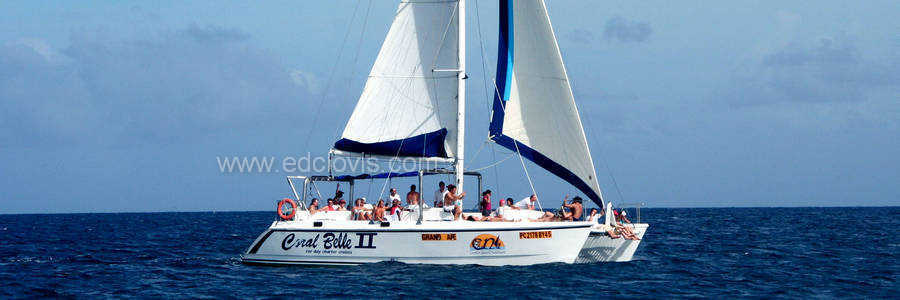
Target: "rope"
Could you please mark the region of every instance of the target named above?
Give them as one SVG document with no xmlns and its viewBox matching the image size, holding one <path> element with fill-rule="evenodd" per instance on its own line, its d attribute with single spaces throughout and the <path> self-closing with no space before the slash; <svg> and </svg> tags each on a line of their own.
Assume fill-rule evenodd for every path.
<svg viewBox="0 0 900 300">
<path fill-rule="evenodd" d="M 515 156 L 515 154 L 512 154 L 499 161 L 495 161 L 495 162 L 487 166 L 471 170 L 472 171 L 476 172 L 479 171 L 496 166 Z M 500 188 L 498 187 L 497 187 L 498 189 Z"/>
<path fill-rule="evenodd" d="M 476 9 L 475 10 L 477 27 L 481 56 L 482 77 L 483 89 L 485 100 L 486 112 L 491 110 L 492 99 L 489 95 L 488 90 L 488 72 L 486 64 L 487 60 L 483 37 L 479 11 L 478 1 L 474 1 Z M 495 186 L 498 190 L 502 189 L 499 183 L 499 173 L 496 167 L 497 163 L 491 166 L 495 166 L 493 169 Z M 496 154 L 495 147 L 492 143 L 490 147 L 492 160 L 496 162 Z M 489 136 L 487 140 L 491 140 Z M 507 159 L 503 159 L 504 162 Z"/>
<path fill-rule="evenodd" d="M 519 149 L 517 141 L 513 141 L 516 147 L 516 151 L 518 155 L 527 179 L 528 179 L 529 184 L 534 195 L 536 196 L 539 208 L 543 213 L 543 209 L 541 203 L 540 198 L 537 194 L 535 189 L 531 178 L 528 172 L 522 156 Z"/>
<path fill-rule="evenodd" d="M 318 123 L 318 118 L 321 113 L 325 98 L 327 98 L 333 81 L 334 76 L 342 55 L 352 27 L 352 20 L 354 20 L 359 8 L 360 2 L 357 2 L 351 17 L 351 21 L 349 23 L 341 44 L 337 57 L 334 63 L 326 84 L 325 88 L 314 113 L 312 122 L 309 127 L 309 130 L 306 136 L 303 149 L 308 149 L 309 141 Z M 308 175 L 312 168 L 309 168 Z"/>
</svg>

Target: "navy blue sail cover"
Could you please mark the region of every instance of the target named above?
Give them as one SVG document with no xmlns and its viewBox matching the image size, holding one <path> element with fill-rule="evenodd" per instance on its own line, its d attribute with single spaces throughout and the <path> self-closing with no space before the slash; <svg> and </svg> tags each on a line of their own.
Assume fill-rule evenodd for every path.
<svg viewBox="0 0 900 300">
<path fill-rule="evenodd" d="M 334 145 L 334 149 L 353 152 L 375 155 L 406 157 L 448 157 L 445 147 L 445 140 L 448 132 L 446 127 L 436 131 L 414 136 L 399 140 L 371 143 L 362 143 L 344 138 L 337 141 Z"/>
</svg>

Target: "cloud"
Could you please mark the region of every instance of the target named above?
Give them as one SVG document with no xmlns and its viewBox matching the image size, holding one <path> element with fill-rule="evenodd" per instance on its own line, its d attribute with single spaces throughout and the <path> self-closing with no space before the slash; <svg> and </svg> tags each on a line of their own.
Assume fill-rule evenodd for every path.
<svg viewBox="0 0 900 300">
<path fill-rule="evenodd" d="M 595 38 L 593 32 L 583 29 L 574 29 L 565 34 L 565 38 L 572 41 L 577 43 L 588 44 L 592 42 Z"/>
<path fill-rule="evenodd" d="M 183 30 L 152 32 L 138 38 L 111 36 L 95 32 L 74 34 L 68 47 L 57 49 L 38 39 L 29 39 L 0 45 L 0 139 L 6 141 L 0 147 L 71 143 L 120 143 L 187 141 L 210 134 L 237 129 L 270 128 L 288 124 L 308 110 L 304 100 L 310 97 L 308 86 L 296 84 L 290 69 L 282 65 L 277 58 L 249 42 L 250 36 L 236 29 L 193 25 Z M 303 73 L 308 83 L 314 81 L 314 75 Z"/>
<path fill-rule="evenodd" d="M 886 57 L 875 60 L 863 56 L 851 38 L 843 36 L 812 39 L 796 39 L 779 48 L 773 49 L 763 54 L 735 73 L 724 95 L 732 105 L 749 105 L 783 102 L 822 103 L 839 102 L 854 102 L 868 100 L 872 94 L 884 89 L 896 89 L 900 84 L 900 57 Z"/>
<path fill-rule="evenodd" d="M 615 16 L 606 22 L 604 29 L 604 37 L 609 40 L 624 42 L 643 42 L 648 40 L 653 31 L 649 23 L 645 22 L 632 21 L 619 16 Z"/>
<path fill-rule="evenodd" d="M 202 27 L 196 24 L 193 24 L 186 29 L 179 32 L 190 38 L 192 38 L 199 42 L 240 42 L 248 39 L 249 35 L 237 29 L 221 27 L 213 25 L 209 25 Z"/>
</svg>

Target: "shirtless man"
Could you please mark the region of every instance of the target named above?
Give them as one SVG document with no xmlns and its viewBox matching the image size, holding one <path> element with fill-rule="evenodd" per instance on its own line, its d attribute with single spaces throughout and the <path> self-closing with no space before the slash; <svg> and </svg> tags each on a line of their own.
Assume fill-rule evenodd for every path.
<svg viewBox="0 0 900 300">
<path fill-rule="evenodd" d="M 564 212 L 561 220 L 568 221 L 583 221 L 582 214 L 583 216 L 583 211 L 582 198 L 578 197 L 573 198 L 572 203 L 566 204 L 568 195 L 563 202 L 563 207 L 569 209 L 569 212 Z"/>
<path fill-rule="evenodd" d="M 419 200 L 420 200 L 420 195 L 416 190 L 416 185 L 412 185 L 410 186 L 410 190 L 407 194 L 406 197 L 407 205 L 417 205 Z"/>
<path fill-rule="evenodd" d="M 448 186 L 448 191 L 444 197 L 444 202 L 443 210 L 446 212 L 452 212 L 454 215 L 454 220 L 458 220 L 462 212 L 462 200 L 467 193 L 463 192 L 458 195 L 456 193 L 457 187 L 452 184 Z"/>
<path fill-rule="evenodd" d="M 387 221 L 384 217 L 385 209 L 384 202 L 383 200 L 379 200 L 376 206 L 375 206 L 372 219 L 376 221 Z"/>
<path fill-rule="evenodd" d="M 309 207 L 308 205 L 308 209 L 310 213 L 310 215 L 315 214 L 319 209 L 319 202 L 318 198 L 313 198 L 311 201 Z"/>
</svg>

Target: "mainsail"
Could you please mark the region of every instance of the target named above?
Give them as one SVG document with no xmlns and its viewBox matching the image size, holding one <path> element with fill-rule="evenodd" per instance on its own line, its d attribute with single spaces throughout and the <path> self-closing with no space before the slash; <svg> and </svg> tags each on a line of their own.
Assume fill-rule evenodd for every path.
<svg viewBox="0 0 900 300">
<path fill-rule="evenodd" d="M 339 140 L 335 144 L 333 149 L 350 152 L 396 157 L 424 157 L 453 158 L 456 150 L 457 132 L 457 73 L 440 71 L 443 69 L 455 69 L 458 65 L 458 40 L 457 1 L 418 0 L 401 1 L 393 22 L 370 73 L 363 92 Z"/>
<path fill-rule="evenodd" d="M 500 30 L 495 99 L 490 127 L 491 139 L 502 146 L 516 152 L 571 184 L 603 208 L 601 193 L 585 135 L 556 39 L 551 26 L 544 2 L 540 0 L 528 0 L 522 1 L 500 0 Z"/>
</svg>

